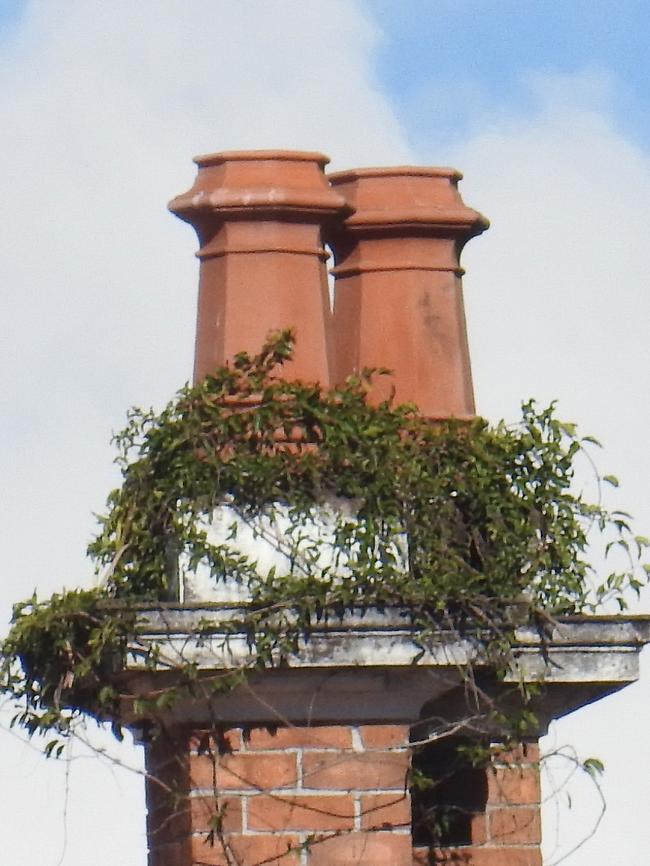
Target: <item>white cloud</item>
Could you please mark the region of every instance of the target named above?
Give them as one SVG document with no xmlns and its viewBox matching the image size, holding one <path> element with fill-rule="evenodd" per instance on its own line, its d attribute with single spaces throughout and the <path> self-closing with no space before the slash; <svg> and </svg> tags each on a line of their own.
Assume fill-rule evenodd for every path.
<svg viewBox="0 0 650 866">
<path fill-rule="evenodd" d="M 622 478 L 625 499 L 643 522 L 650 523 L 645 492 L 643 429 L 650 420 L 650 408 L 645 397 L 650 387 L 650 344 L 646 336 L 650 309 L 646 224 L 650 210 L 650 156 L 618 133 L 605 114 L 579 107 L 578 96 L 569 97 L 573 79 L 563 81 L 561 105 L 556 105 L 557 79 L 538 115 L 532 121 L 489 130 L 458 146 L 452 156 L 466 174 L 462 192 L 468 202 L 481 208 L 493 221 L 488 234 L 471 242 L 464 254 L 466 297 L 477 399 L 481 411 L 491 416 L 514 417 L 519 399 L 533 395 L 544 401 L 559 399 L 561 413 L 604 441 L 607 448 L 597 459 Z"/>
<path fill-rule="evenodd" d="M 584 74 L 574 77 L 535 75 L 531 99 L 540 102 L 534 117 L 493 124 L 456 148 L 451 158 L 464 170 L 463 197 L 491 217 L 492 227 L 484 238 L 472 241 L 464 256 L 469 333 L 479 410 L 490 417 L 516 418 L 519 400 L 532 395 L 545 402 L 558 398 L 560 415 L 601 439 L 606 449 L 596 456 L 600 467 L 621 477 L 621 489 L 608 497 L 611 505 L 633 512 L 639 533 L 649 534 L 647 431 L 650 425 L 650 342 L 647 335 L 650 310 L 647 227 L 650 214 L 650 156 L 616 130 L 606 111 L 611 81 L 605 76 Z M 566 861 L 571 866 L 586 866 L 595 862 L 640 862 L 650 843 L 650 828 L 643 816 L 647 807 L 647 779 L 650 774 L 650 754 L 642 746 L 647 736 L 650 684 L 647 675 L 642 682 L 558 723 L 548 745 L 577 744 L 582 757 L 602 756 L 608 769 L 602 786 L 609 806 L 597 836 Z M 590 828 L 598 806 L 583 787 L 573 789 L 574 810 L 561 809 L 559 852 L 566 851 Z M 547 849 L 550 863 L 553 846 L 552 811 L 549 807 Z M 648 610 L 647 593 L 640 608 Z"/>
<path fill-rule="evenodd" d="M 8 387 L 5 455 L 12 454 L 6 471 L 15 496 L 6 518 L 17 539 L 24 525 L 37 526 L 48 540 L 44 559 L 33 548 L 25 558 L 16 545 L 11 566 L 21 572 L 28 587 L 45 579 L 46 588 L 79 581 L 86 567 L 82 554 L 90 523 L 79 515 L 99 506 L 112 479 L 106 446 L 110 429 L 120 425 L 128 404 L 162 400 L 188 377 L 192 355 L 196 282 L 193 234 L 165 211 L 165 201 L 190 185 L 194 171 L 190 156 L 210 150 L 275 146 L 322 149 L 344 164 L 408 158 L 401 131 L 371 79 L 368 60 L 377 34 L 350 2 L 309 3 L 287 0 L 280 4 L 165 0 L 138 3 L 71 0 L 64 4 L 31 2 L 15 40 L 5 51 L 0 69 L 0 147 L 4 176 L 3 205 L 6 214 L 0 248 L 4 279 L 3 322 L 10 323 L 2 368 L 13 371 Z M 2 601 L 7 604 L 14 591 L 4 591 Z"/>
<path fill-rule="evenodd" d="M 1 362 L 5 375 L 2 447 L 3 584 L 0 588 L 0 608 L 8 615 L 10 604 L 38 587 L 43 594 L 90 581 L 84 550 L 95 525 L 90 510 L 99 510 L 115 478 L 108 439 L 130 404 L 160 403 L 190 376 L 197 285 L 193 233 L 165 211 L 166 200 L 189 187 L 194 174 L 192 155 L 221 149 L 279 147 L 323 150 L 342 166 L 408 160 L 409 153 L 399 126 L 372 78 L 370 58 L 377 36 L 374 25 L 348 0 L 283 0 L 278 4 L 247 0 L 143 0 L 139 2 L 88 0 L 32 0 L 0 59 L 0 107 L 3 225 L 0 242 L 3 282 L 1 318 L 6 331 Z M 4 819 L 3 858 L 14 866 L 56 866 L 63 843 L 62 801 L 65 782 L 61 769 L 37 761 L 0 730 L 1 802 Z M 103 864 L 144 862 L 144 817 L 140 782 L 128 776 L 113 785 L 105 770 L 80 772 L 83 761 L 73 762 L 68 813 L 69 839 L 63 866 Z"/>
<path fill-rule="evenodd" d="M 581 69 L 571 74 L 533 69 L 522 72 L 519 77 L 522 85 L 528 92 L 531 101 L 539 115 L 552 115 L 556 120 L 562 117 L 570 124 L 572 116 L 576 113 L 583 118 L 587 112 L 606 113 L 615 107 L 615 101 L 623 84 L 612 71 L 597 67 Z"/>
</svg>

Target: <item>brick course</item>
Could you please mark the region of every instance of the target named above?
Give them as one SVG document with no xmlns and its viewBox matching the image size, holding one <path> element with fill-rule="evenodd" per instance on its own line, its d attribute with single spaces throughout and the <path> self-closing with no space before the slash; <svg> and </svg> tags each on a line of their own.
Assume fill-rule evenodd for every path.
<svg viewBox="0 0 650 866">
<path fill-rule="evenodd" d="M 491 804 L 517 805 L 538 804 L 540 800 L 540 788 L 539 773 L 536 766 L 511 765 L 492 769 L 488 772 L 488 799 Z"/>
<path fill-rule="evenodd" d="M 191 758 L 191 782 L 194 789 L 212 790 L 215 786 L 218 791 L 226 789 L 252 789 L 263 790 L 287 787 L 295 787 L 297 779 L 297 767 L 295 753 L 253 754 L 237 753 L 220 756 L 198 755 Z"/>
<path fill-rule="evenodd" d="M 261 796 L 247 798 L 247 826 L 249 830 L 268 831 L 301 830 L 307 831 L 320 830 L 350 830 L 354 829 L 355 805 L 352 795 L 336 795 L 280 797 Z"/>
<path fill-rule="evenodd" d="M 244 732 L 244 739 L 247 750 L 278 750 L 290 748 L 315 749 L 352 749 L 352 732 L 349 726 L 316 726 L 314 727 L 286 727 L 273 730 L 265 728 L 254 728 Z"/>
<path fill-rule="evenodd" d="M 521 807 L 519 808 L 506 808 L 488 809 L 487 813 L 489 828 L 489 836 L 493 844 L 509 845 L 522 843 L 527 844 L 539 844 L 541 840 L 540 814 L 538 808 L 530 807 Z"/>
<path fill-rule="evenodd" d="M 399 747 L 408 745 L 409 741 L 409 727 L 404 725 L 360 725 L 359 730 L 360 736 L 364 747 L 370 749 Z"/>
<path fill-rule="evenodd" d="M 484 848 L 475 847 L 449 849 L 430 851 L 426 848 L 415 849 L 413 862 L 414 866 L 431 866 L 436 863 L 442 866 L 542 866 L 541 854 L 539 848 L 533 847 L 514 847 L 510 848 L 500 847 Z"/>
<path fill-rule="evenodd" d="M 193 797 L 189 798 L 191 813 L 191 831 L 202 831 L 206 832 L 214 829 L 219 825 L 224 833 L 242 833 L 242 798 L 234 796 L 222 798 L 220 797 L 208 796 L 206 797 Z"/>
<path fill-rule="evenodd" d="M 225 836 L 224 842 L 211 845 L 201 836 L 194 836 L 192 840 L 192 859 L 185 866 L 220 866 L 262 866 L 298 866 L 300 841 L 296 835 L 280 834 L 260 836 L 240 834 Z"/>
<path fill-rule="evenodd" d="M 378 832 L 374 833 L 352 833 L 316 842 L 310 850 L 309 866 L 355 866 L 355 864 L 366 864 L 372 866 L 411 866 L 412 854 L 410 835 L 391 832 Z"/>
<path fill-rule="evenodd" d="M 388 794 L 362 794 L 360 798 L 360 824 L 362 829 L 373 829 L 377 830 L 395 828 L 410 830 L 411 813 L 410 798 L 405 791 Z"/>
<path fill-rule="evenodd" d="M 303 757 L 303 784 L 309 788 L 348 789 L 405 789 L 409 760 L 408 752 L 384 752 L 374 751 L 365 753 L 341 752 L 318 752 L 306 753 Z"/>
</svg>

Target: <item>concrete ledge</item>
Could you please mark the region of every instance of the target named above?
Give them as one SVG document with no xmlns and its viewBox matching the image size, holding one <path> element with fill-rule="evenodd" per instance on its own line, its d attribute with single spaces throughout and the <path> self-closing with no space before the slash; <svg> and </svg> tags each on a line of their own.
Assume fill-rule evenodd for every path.
<svg viewBox="0 0 650 866">
<path fill-rule="evenodd" d="M 639 678 L 639 652 L 650 639 L 650 617 L 613 616 L 561 618 L 543 636 L 529 626 L 517 629 L 514 650 L 516 663 L 506 680 L 496 681 L 481 653 L 481 642 L 442 628 L 424 648 L 418 644 L 407 614 L 372 610 L 351 614 L 318 626 L 296 655 L 282 661 L 282 666 L 249 674 L 246 684 L 230 692 L 212 694 L 208 685 L 217 674 L 249 664 L 253 658 L 244 633 L 227 634 L 223 626 L 240 618 L 245 607 L 225 604 L 169 604 L 139 608 L 139 639 L 142 650 L 157 644 L 160 655 L 155 671 L 149 670 L 134 656 L 122 678 L 129 691 L 143 693 L 172 682 L 180 665 L 192 663 L 206 685 L 202 697 L 186 701 L 170 711 L 175 721 L 223 723 L 276 723 L 288 718 L 297 723 L 384 719 L 412 723 L 432 713 L 451 719 L 467 712 L 466 696 L 460 700 L 468 662 L 484 681 L 481 687 L 490 696 L 509 692 L 508 701 L 516 700 L 517 682 L 543 683 L 543 695 L 536 706 L 542 728 L 551 720 L 619 689 Z"/>
<path fill-rule="evenodd" d="M 558 618 L 543 635 L 531 626 L 517 628 L 515 650 L 520 673 L 524 678 L 572 682 L 614 681 L 631 682 L 638 677 L 638 652 L 650 639 L 650 617 L 599 616 Z M 299 653 L 285 661 L 289 668 L 381 666 L 451 666 L 467 664 L 482 665 L 481 641 L 442 628 L 423 647 L 418 643 L 407 613 L 371 611 L 346 614 L 342 620 L 335 617 L 315 627 L 309 639 L 303 642 Z M 161 647 L 161 667 L 190 661 L 201 669 L 229 669 L 246 663 L 253 657 L 244 633 L 228 634 L 223 625 L 235 622 L 245 614 L 246 606 L 217 604 L 169 605 L 139 609 L 140 640 L 146 645 L 157 641 Z"/>
</svg>

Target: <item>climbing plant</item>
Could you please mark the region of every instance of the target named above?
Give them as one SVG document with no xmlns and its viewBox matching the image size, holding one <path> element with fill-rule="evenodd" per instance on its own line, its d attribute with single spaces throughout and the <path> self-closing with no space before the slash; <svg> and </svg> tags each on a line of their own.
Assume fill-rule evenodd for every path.
<svg viewBox="0 0 650 866">
<path fill-rule="evenodd" d="M 251 650 L 250 667 L 280 664 L 296 653 L 318 623 L 369 609 L 400 611 L 411 624 L 414 642 L 423 652 L 443 627 L 473 640 L 485 661 L 502 673 L 511 668 L 514 631 L 523 621 L 543 629 L 559 615 L 590 612 L 609 599 L 624 608 L 627 591 L 639 591 L 645 579 L 639 562 L 649 541 L 632 533 L 628 516 L 586 501 L 573 485 L 576 457 L 590 440 L 556 418 L 554 408 L 523 404 L 521 423 L 513 426 L 476 421 L 434 421 L 421 417 L 414 406 L 368 402 L 370 378 L 386 371 L 369 371 L 334 389 L 282 379 L 278 369 L 292 356 L 293 334 L 284 331 L 272 337 L 256 356 L 243 353 L 195 386 L 183 388 L 160 413 L 131 409 L 125 429 L 115 437 L 123 484 L 110 494 L 98 535 L 88 550 L 101 579 L 98 589 L 64 592 L 42 602 L 35 597 L 15 605 L 11 631 L 2 645 L 2 688 L 17 702 L 17 720 L 31 732 L 66 734 L 79 714 L 112 719 L 118 733 L 122 700 L 114 677 L 133 656 L 153 668 L 160 664 L 159 646 L 138 640 L 137 604 L 171 601 L 194 578 L 236 589 L 244 599 L 239 616 L 223 627 L 245 633 Z M 608 553 L 623 553 L 623 563 L 599 580 L 590 561 L 589 539 L 594 531 L 604 538 Z M 197 675 L 192 665 L 180 665 L 176 685 L 156 695 L 154 709 L 167 706 L 179 688 L 190 688 Z M 229 679 L 219 678 L 220 689 L 239 682 L 240 670 Z M 264 544 L 274 554 L 266 563 L 260 552 Z"/>
</svg>

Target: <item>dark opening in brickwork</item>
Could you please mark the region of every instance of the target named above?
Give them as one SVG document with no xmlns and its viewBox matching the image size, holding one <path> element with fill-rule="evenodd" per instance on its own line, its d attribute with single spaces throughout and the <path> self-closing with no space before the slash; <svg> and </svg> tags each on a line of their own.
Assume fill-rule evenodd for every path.
<svg viewBox="0 0 650 866">
<path fill-rule="evenodd" d="M 484 813 L 489 793 L 486 768 L 474 766 L 470 755 L 473 742 L 466 737 L 446 737 L 415 749 L 412 760 L 413 780 L 411 788 L 413 844 L 442 847 L 472 844 L 472 824 L 474 816 Z"/>
</svg>

